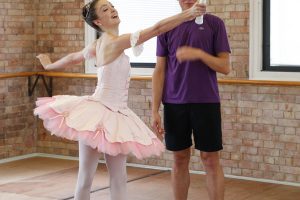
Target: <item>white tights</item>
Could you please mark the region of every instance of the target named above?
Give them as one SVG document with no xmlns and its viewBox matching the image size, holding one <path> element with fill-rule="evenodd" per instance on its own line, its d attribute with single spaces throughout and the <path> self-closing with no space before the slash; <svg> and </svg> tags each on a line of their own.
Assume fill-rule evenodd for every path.
<svg viewBox="0 0 300 200">
<path fill-rule="evenodd" d="M 100 154 L 98 151 L 86 145 L 79 141 L 79 170 L 77 183 L 75 195 L 75 200 L 90 200 L 90 192 L 92 184 L 93 179 L 96 172 L 97 167 Z M 126 156 L 124 155 L 111 156 L 107 154 L 105 154 L 106 163 L 110 177 L 110 186 L 111 200 L 126 200 L 127 198 L 126 185 L 127 181 L 126 164 Z"/>
</svg>

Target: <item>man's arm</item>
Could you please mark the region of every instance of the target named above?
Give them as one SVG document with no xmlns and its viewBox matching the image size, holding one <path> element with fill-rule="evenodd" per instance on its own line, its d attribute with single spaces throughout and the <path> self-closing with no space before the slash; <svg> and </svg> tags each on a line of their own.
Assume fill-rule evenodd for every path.
<svg viewBox="0 0 300 200">
<path fill-rule="evenodd" d="M 152 111 L 153 123 L 153 127 L 156 133 L 163 134 L 163 131 L 161 123 L 161 118 L 159 114 L 159 109 L 162 101 L 162 97 L 164 85 L 165 75 L 166 61 L 166 57 L 157 57 L 157 63 L 153 74 L 152 81 Z"/>
<path fill-rule="evenodd" d="M 230 71 L 230 53 L 226 52 L 222 52 L 217 54 L 217 56 L 215 56 L 211 55 L 200 49 L 186 46 L 185 46 L 178 49 L 176 55 L 177 59 L 181 62 L 187 61 L 200 60 L 203 62 L 213 70 L 220 73 L 227 75 Z"/>
</svg>

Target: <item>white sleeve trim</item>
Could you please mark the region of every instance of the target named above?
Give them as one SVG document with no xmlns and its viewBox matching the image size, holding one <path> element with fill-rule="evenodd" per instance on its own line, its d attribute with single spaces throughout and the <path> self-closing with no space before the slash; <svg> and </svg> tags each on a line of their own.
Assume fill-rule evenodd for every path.
<svg viewBox="0 0 300 200">
<path fill-rule="evenodd" d="M 95 56 L 92 52 L 93 49 L 92 49 L 94 45 L 94 43 L 92 43 L 90 44 L 83 49 L 82 52 L 85 59 L 86 60 L 94 59 L 95 57 Z"/>
<path fill-rule="evenodd" d="M 138 45 L 136 46 L 137 43 L 139 39 L 140 35 L 140 31 L 138 31 L 136 32 L 131 34 L 130 41 L 131 46 L 133 51 L 134 56 L 139 56 L 142 52 L 144 48 L 143 49 L 143 44 Z"/>
</svg>

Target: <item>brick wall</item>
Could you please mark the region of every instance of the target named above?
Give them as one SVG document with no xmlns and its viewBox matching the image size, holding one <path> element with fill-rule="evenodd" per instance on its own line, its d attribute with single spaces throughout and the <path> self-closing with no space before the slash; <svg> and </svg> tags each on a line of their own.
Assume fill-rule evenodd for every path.
<svg viewBox="0 0 300 200">
<path fill-rule="evenodd" d="M 77 51 L 82 49 L 84 45 L 84 25 L 83 21 L 81 17 L 81 8 L 84 5 L 82 0 L 44 0 L 39 2 L 38 6 L 37 19 L 36 35 L 37 39 L 36 41 L 37 53 L 49 53 L 53 60 L 60 58 L 68 53 Z M 82 65 L 78 65 L 77 67 L 73 67 L 65 70 L 71 72 L 84 72 Z"/>
<path fill-rule="evenodd" d="M 0 73 L 11 72 L 33 71 L 35 64 L 35 14 L 36 12 L 35 1 L 31 0 L 5 0 L 0 2 Z M 33 103 L 34 98 L 27 95 L 27 78 L 6 79 L 0 79 L 0 158 L 16 156 L 35 152 L 35 134 L 36 136 L 35 120 L 32 115 Z"/>
<path fill-rule="evenodd" d="M 230 74 L 225 77 L 228 78 L 248 79 L 249 75 L 249 40 L 249 0 L 209 0 L 210 4 L 208 11 L 218 16 L 223 19 L 226 25 L 228 36 L 230 40 L 230 44 L 232 51 L 231 59 L 232 63 L 231 67 L 232 66 Z M 221 75 L 218 77 L 223 78 L 223 76 Z"/>
<path fill-rule="evenodd" d="M 221 91 L 223 110 L 224 151 L 222 153 L 223 163 L 225 167 L 225 172 L 229 174 L 288 181 L 295 182 L 300 182 L 300 176 L 299 153 L 300 147 L 300 118 L 299 113 L 300 109 L 299 100 L 300 88 L 261 86 L 224 86 L 220 87 Z"/>
<path fill-rule="evenodd" d="M 49 53 L 54 61 L 55 60 L 60 58 L 70 52 L 80 51 L 84 45 L 84 24 L 81 15 L 81 8 L 84 5 L 82 0 L 59 0 L 61 1 L 46 0 L 39 3 L 39 9 L 37 17 L 37 52 L 42 53 Z M 77 143 L 50 136 L 48 133 L 46 133 L 41 122 L 38 123 L 38 134 L 37 151 L 43 153 L 50 153 L 55 154 L 77 156 L 78 147 Z M 62 94 L 77 95 L 82 95 L 86 92 L 90 95 L 94 89 L 96 84 L 96 80 L 70 79 L 58 78 L 53 81 L 53 94 L 58 95 Z M 84 68 L 82 64 L 65 69 L 68 72 L 77 72 L 84 73 Z M 43 8 L 47 8 L 46 12 Z"/>
<path fill-rule="evenodd" d="M 224 149 L 221 154 L 223 166 L 226 174 L 238 175 L 294 182 L 300 182 L 300 157 L 297 153 L 300 149 L 300 87 L 265 86 L 227 85 L 220 85 L 220 91 L 222 102 L 222 107 L 224 142 Z M 84 36 L 83 23 L 80 17 L 80 8 L 83 4 L 81 0 L 45 0 L 37 3 L 36 30 L 36 46 L 37 52 L 44 52 L 51 53 L 51 57 L 56 59 L 69 52 L 76 51 L 82 48 L 84 43 Z M 232 72 L 225 78 L 236 79 L 248 79 L 249 57 L 249 0 L 210 0 L 209 11 L 221 17 L 225 21 L 232 49 Z M 129 93 L 129 105 L 149 126 L 151 118 L 150 114 L 151 86 L 151 81 L 132 81 Z M 49 153 L 65 155 L 77 155 L 77 144 L 50 136 L 43 128 L 40 120 L 37 125 L 37 152 Z M 96 80 L 78 79 L 70 79 L 56 78 L 54 82 L 54 95 L 60 94 L 87 95 L 92 93 L 95 87 Z M 128 162 L 170 167 L 172 163 L 172 154 L 167 152 L 160 157 L 141 161 L 129 156 Z M 203 170 L 199 157 L 199 151 L 192 151 L 191 170 Z M 74 72 L 84 72 L 82 64 L 66 70 Z M 1 53 L 0 58 L 7 62 L 6 54 Z M 39 95 L 45 95 L 42 88 L 38 88 Z M 7 83 L 0 80 L 0 85 L 6 87 Z M 0 102 L 3 102 L 4 95 L 1 91 Z M 0 132 L 8 128 L 0 125 Z M 0 110 L 8 109 L 3 105 Z M 20 98 L 27 99 L 26 94 Z M 221 74 L 218 78 L 224 78 Z M 0 133 L 0 142 L 2 137 Z"/>
</svg>

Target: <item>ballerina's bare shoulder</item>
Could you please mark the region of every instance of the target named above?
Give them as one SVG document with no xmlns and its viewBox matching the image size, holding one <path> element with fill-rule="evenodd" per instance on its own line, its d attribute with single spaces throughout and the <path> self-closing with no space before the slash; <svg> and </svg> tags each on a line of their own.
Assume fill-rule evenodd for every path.
<svg viewBox="0 0 300 200">
<path fill-rule="evenodd" d="M 123 53 L 123 51 L 119 51 L 112 48 L 110 48 L 112 43 L 116 36 L 113 36 L 108 34 L 104 34 L 97 40 L 96 47 L 96 65 L 99 66 L 104 66 L 112 62 L 117 58 Z"/>
</svg>

